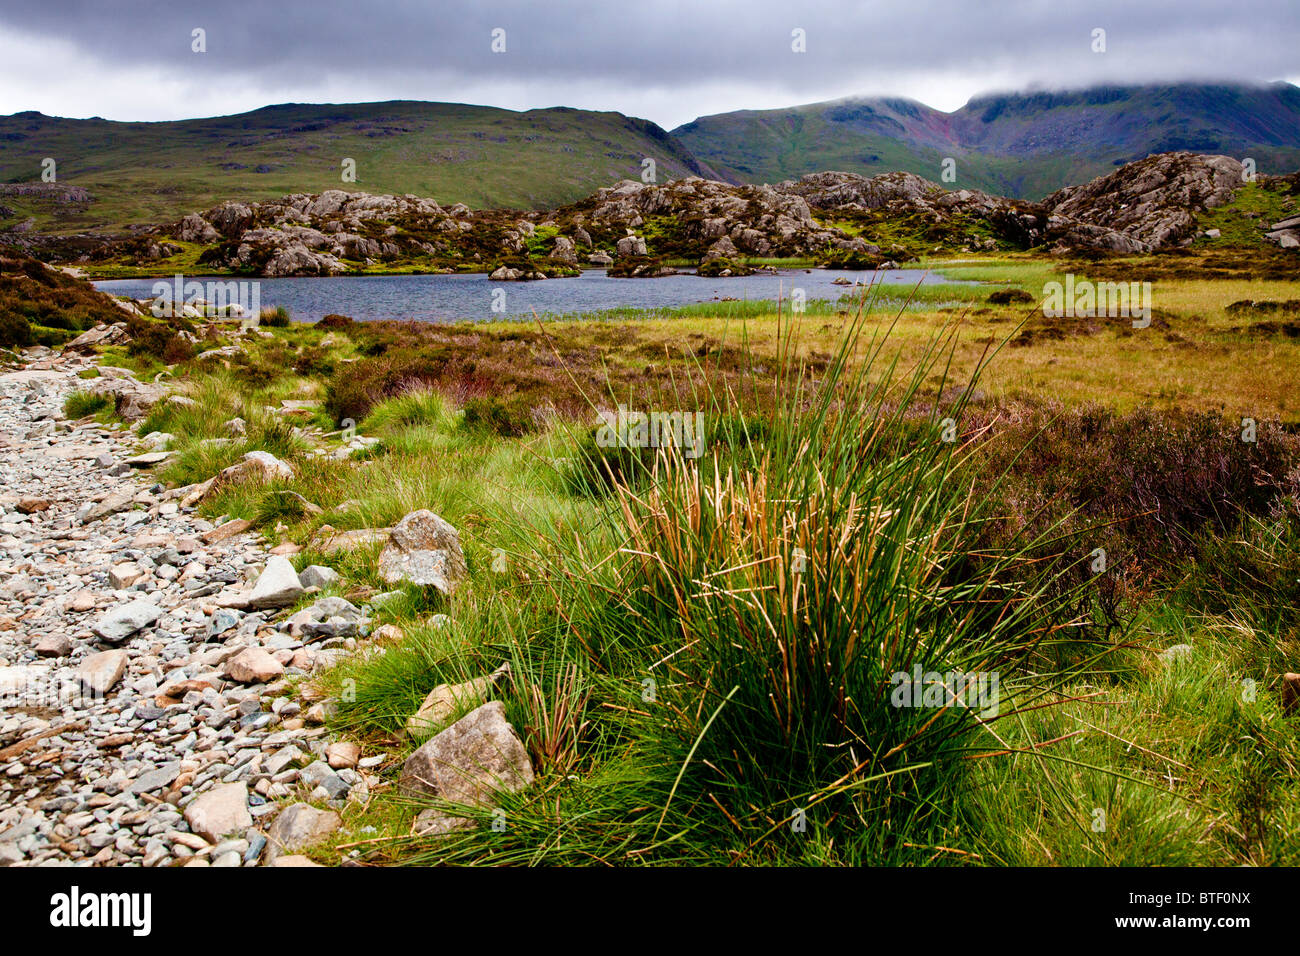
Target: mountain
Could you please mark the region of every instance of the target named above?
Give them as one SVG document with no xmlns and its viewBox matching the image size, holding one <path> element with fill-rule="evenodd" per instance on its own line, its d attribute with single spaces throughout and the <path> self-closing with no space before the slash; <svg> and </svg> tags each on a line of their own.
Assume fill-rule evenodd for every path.
<svg viewBox="0 0 1300 956">
<path fill-rule="evenodd" d="M 950 114 L 911 100 L 897 98 L 849 99 L 778 110 L 732 112 L 703 117 L 671 131 L 693 154 L 733 182 L 772 183 L 829 168 L 869 176 L 902 169 L 940 182 L 944 158 L 955 159 L 955 188 L 974 188 L 1012 197 L 1038 199 L 1069 184 L 1083 182 L 1156 152 L 1185 151 L 1254 158 L 1260 172 L 1285 173 L 1300 167 L 1300 87 L 1279 83 L 1266 86 L 1195 84 L 1101 87 L 1075 91 L 999 94 L 978 97 Z"/>
<path fill-rule="evenodd" d="M 55 118 L 31 111 L 0 118 L 0 229 L 32 217 L 37 230 L 64 232 L 171 220 L 227 199 L 256 200 L 336 188 L 422 196 L 477 207 L 546 208 L 579 199 L 616 180 L 640 176 L 643 158 L 654 157 L 660 181 L 689 175 L 718 176 L 657 124 L 616 113 L 559 108 L 519 111 L 456 104 L 398 101 L 347 105 L 279 105 L 231 116 L 170 122 L 140 123 Z M 57 184 L 41 184 L 42 159 L 56 159 Z M 356 160 L 356 183 L 341 180 L 341 162 L 347 157 Z"/>
<path fill-rule="evenodd" d="M 544 210 L 575 202 L 616 181 L 640 178 L 642 159 L 655 158 L 659 184 L 691 176 L 740 184 L 772 184 L 828 169 L 870 176 L 905 170 L 954 190 L 973 189 L 1015 198 L 1039 199 L 1070 184 L 1083 183 L 1155 152 L 1182 151 L 1254 158 L 1260 172 L 1284 173 L 1300 168 L 1300 89 L 1285 83 L 1266 86 L 1184 84 L 982 96 L 951 114 L 905 99 L 853 99 L 782 110 L 737 112 L 703 117 L 670 133 L 651 122 L 617 113 L 555 108 L 519 112 L 487 107 L 409 101 L 340 105 L 283 104 L 232 116 L 156 123 L 63 119 L 28 111 L 0 118 L 0 228 L 65 234 L 169 222 L 229 200 L 252 202 L 337 189 L 422 197 L 482 209 Z M 57 183 L 41 183 L 42 160 L 57 161 Z M 356 182 L 341 180 L 343 159 L 356 160 Z M 943 178 L 944 158 L 955 159 L 956 181 Z"/>
</svg>

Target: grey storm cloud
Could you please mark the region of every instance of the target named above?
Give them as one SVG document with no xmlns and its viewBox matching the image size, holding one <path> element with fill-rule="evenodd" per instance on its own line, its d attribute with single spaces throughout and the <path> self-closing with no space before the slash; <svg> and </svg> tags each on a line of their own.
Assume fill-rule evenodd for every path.
<svg viewBox="0 0 1300 956">
<path fill-rule="evenodd" d="M 95 85 L 144 64 L 166 80 L 204 91 L 204 104 L 214 102 L 224 83 L 274 104 L 294 95 L 339 98 L 355 87 L 358 99 L 381 90 L 396 98 L 461 100 L 508 88 L 531 105 L 571 105 L 636 112 L 672 126 L 713 105 L 733 109 L 884 92 L 921 98 L 945 84 L 961 86 L 964 96 L 987 89 L 1072 87 L 1092 84 L 1194 79 L 1265 81 L 1300 77 L 1300 4 L 1293 0 L 1257 0 L 1246 6 L 1213 0 L 1071 2 L 1067 0 L 907 0 L 903 2 L 790 2 L 786 0 L 620 2 L 602 6 L 560 2 L 358 2 L 238 0 L 234 2 L 4 2 L 0 2 L 0 31 L 37 51 L 44 44 L 70 45 L 74 53 L 54 58 L 60 81 L 85 87 L 79 101 L 95 104 Z M 110 106 L 115 118 L 150 118 L 119 90 Z M 19 79 L 0 66 L 4 104 L 17 103 Z M 191 53 L 191 30 L 205 30 L 207 53 Z M 1106 53 L 1092 52 L 1092 30 L 1106 30 Z M 492 30 L 505 30 L 505 53 L 492 53 Z M 792 51 L 793 30 L 805 31 L 806 53 Z M 172 115 L 195 115 L 176 103 Z"/>
</svg>

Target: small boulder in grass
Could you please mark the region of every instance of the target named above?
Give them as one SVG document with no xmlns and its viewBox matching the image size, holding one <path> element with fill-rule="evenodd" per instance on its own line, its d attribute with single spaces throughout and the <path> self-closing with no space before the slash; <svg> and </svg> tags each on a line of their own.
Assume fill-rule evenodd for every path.
<svg viewBox="0 0 1300 956">
<path fill-rule="evenodd" d="M 399 782 L 399 791 L 414 796 L 433 796 L 450 802 L 478 806 L 495 806 L 498 792 L 516 792 L 532 784 L 534 771 L 526 749 L 512 725 L 505 718 L 504 705 L 499 701 L 492 701 L 475 709 L 435 736 L 410 755 L 404 763 Z"/>
<path fill-rule="evenodd" d="M 418 740 L 426 739 L 446 725 L 456 712 L 471 707 L 476 707 L 484 701 L 496 683 L 509 677 L 510 667 L 507 661 L 490 674 L 455 684 L 439 684 L 429 693 L 415 714 L 408 719 L 406 728 L 409 735 Z"/>
<path fill-rule="evenodd" d="M 338 830 L 342 822 L 340 816 L 336 812 L 318 809 L 306 803 L 295 803 L 281 811 L 267 834 L 268 839 L 264 864 L 269 865 L 296 865 L 279 861 L 292 858 L 301 850 L 321 842 Z M 309 862 L 301 865 L 316 865 Z"/>
<path fill-rule="evenodd" d="M 379 645 L 393 645 L 402 643 L 405 638 L 405 634 L 399 626 L 392 624 L 384 624 L 374 630 L 370 636 L 372 642 Z"/>
<path fill-rule="evenodd" d="M 457 530 L 434 512 L 422 509 L 408 514 L 391 529 L 388 542 L 379 557 L 378 574 L 388 584 L 412 583 L 423 586 L 431 586 L 450 596 L 468 573 Z"/>
<path fill-rule="evenodd" d="M 316 587 L 324 588 L 339 581 L 341 576 L 331 568 L 318 565 L 310 565 L 298 574 L 299 580 L 304 588 Z"/>
</svg>

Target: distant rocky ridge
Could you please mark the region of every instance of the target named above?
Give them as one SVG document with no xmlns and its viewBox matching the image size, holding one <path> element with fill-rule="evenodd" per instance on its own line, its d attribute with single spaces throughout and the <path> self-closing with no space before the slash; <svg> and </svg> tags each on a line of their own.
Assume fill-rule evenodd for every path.
<svg viewBox="0 0 1300 956">
<path fill-rule="evenodd" d="M 779 109 L 739 111 L 700 117 L 672 132 L 699 160 L 709 163 L 723 178 L 738 182 L 772 182 L 830 168 L 869 176 L 898 169 L 936 177 L 943 163 L 952 162 L 961 187 L 1040 201 L 1068 184 L 1085 182 L 1150 155 L 1179 151 L 1253 158 L 1260 170 L 1276 172 L 1300 167 L 1300 87 L 1282 82 L 1264 85 L 1232 83 L 1178 83 L 994 93 L 975 97 L 955 112 L 944 112 L 917 101 L 896 97 L 856 97 Z"/>
<path fill-rule="evenodd" d="M 176 242 L 205 244 L 200 265 L 267 277 L 335 275 L 404 266 L 424 271 L 489 270 L 497 280 L 571 275 L 582 264 L 607 267 L 622 261 L 665 258 L 706 263 L 765 257 L 813 258 L 825 265 L 878 266 L 932 252 L 1004 249 L 1139 255 L 1188 244 L 1196 237 L 1198 216 L 1232 202 L 1247 181 L 1247 172 L 1236 158 L 1177 152 L 1148 157 L 1089 183 L 1060 190 L 1038 203 L 971 190 L 950 190 L 909 172 L 895 172 L 869 178 L 846 172 L 815 173 L 773 185 L 739 186 L 691 176 L 658 185 L 626 180 L 551 212 L 474 211 L 462 203 L 444 207 L 432 199 L 328 190 L 257 203 L 227 202 L 140 235 L 109 242 L 89 258 L 118 257 L 144 265 L 179 253 Z M 1288 218 L 1259 228 L 1259 239 L 1292 249 L 1300 244 L 1296 224 Z M 1259 177 L 1259 183 L 1291 198 L 1297 194 L 1297 177 Z M 666 270 L 651 267 L 624 274 L 656 275 Z"/>
</svg>

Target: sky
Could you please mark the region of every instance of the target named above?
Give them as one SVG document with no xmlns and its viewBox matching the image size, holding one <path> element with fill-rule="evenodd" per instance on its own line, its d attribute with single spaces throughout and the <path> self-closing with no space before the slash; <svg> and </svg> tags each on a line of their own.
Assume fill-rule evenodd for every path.
<svg viewBox="0 0 1300 956">
<path fill-rule="evenodd" d="M 607 5 L 556 0 L 310 0 L 169 0 L 0 0 L 0 115 L 32 109 L 51 115 L 145 121 L 232 114 L 284 102 L 338 103 L 406 99 L 470 103 L 517 109 L 563 106 L 620 112 L 652 120 L 669 129 L 703 115 L 742 109 L 769 109 L 854 96 L 899 95 L 951 112 L 980 93 L 1186 80 L 1300 83 L 1300 0 L 1091 0 L 907 0 L 903 2 L 830 2 L 826 0 L 615 0 Z M 195 52 L 195 30 L 201 30 L 205 51 Z M 1096 51 L 1096 30 L 1104 30 L 1104 52 Z"/>
</svg>

